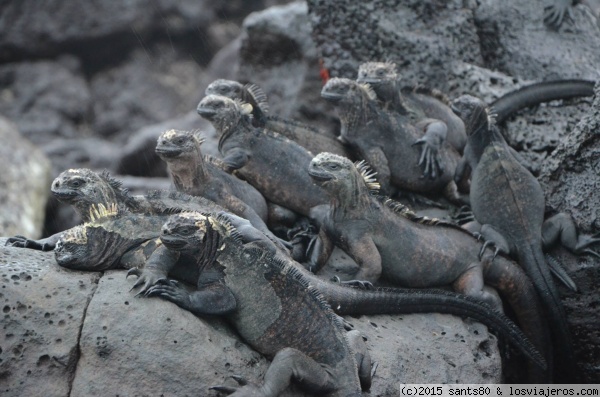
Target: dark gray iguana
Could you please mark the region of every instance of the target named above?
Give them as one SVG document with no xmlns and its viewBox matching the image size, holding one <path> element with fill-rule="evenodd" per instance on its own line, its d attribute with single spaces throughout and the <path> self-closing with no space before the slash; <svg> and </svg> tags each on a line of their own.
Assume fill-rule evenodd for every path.
<svg viewBox="0 0 600 397">
<path fill-rule="evenodd" d="M 420 193 L 438 193 L 443 192 L 454 201 L 458 200 L 455 183 L 450 172 L 438 173 L 438 169 L 454 170 L 461 155 L 451 146 L 445 144 L 431 160 L 425 163 L 425 174 L 432 178 L 425 178 L 419 165 L 423 155 L 413 144 L 423 136 L 423 132 L 417 129 L 412 123 L 409 116 L 383 110 L 379 104 L 374 93 L 369 86 L 344 78 L 331 78 L 322 89 L 321 96 L 335 105 L 341 122 L 341 137 L 357 151 L 358 157 L 367 161 L 377 173 L 382 192 L 390 196 L 392 185 L 404 190 Z"/>
<path fill-rule="evenodd" d="M 116 203 L 119 210 L 136 213 L 157 214 L 171 211 L 174 208 L 190 211 L 194 210 L 201 211 L 220 211 L 225 210 L 213 202 L 202 197 L 193 197 L 179 192 L 157 191 L 151 192 L 145 195 L 131 195 L 127 190 L 123 188 L 121 182 L 111 177 L 108 172 L 99 173 L 82 167 L 81 169 L 71 169 L 64 171 L 52 182 L 51 193 L 61 202 L 72 205 L 75 210 L 84 222 L 88 221 L 92 205 Z M 59 232 L 49 237 L 38 240 L 32 240 L 22 236 L 11 237 L 7 240 L 6 245 L 35 249 L 46 251 L 53 250 L 56 243 L 62 232 Z"/>
<path fill-rule="evenodd" d="M 366 62 L 359 66 L 357 82 L 368 84 L 382 103 L 385 110 L 399 113 L 409 118 L 416 128 L 423 131 L 422 136 L 411 144 L 414 145 L 422 145 L 420 163 L 431 164 L 425 176 L 430 176 L 432 172 L 442 173 L 453 171 L 442 169 L 433 170 L 435 166 L 441 165 L 439 160 L 435 161 L 439 151 L 446 142 L 461 154 L 466 143 L 466 134 L 464 125 L 461 119 L 452 112 L 449 101 L 441 92 L 423 87 L 413 87 L 403 86 L 395 64 L 390 62 Z"/>
<path fill-rule="evenodd" d="M 465 156 L 472 170 L 470 198 L 473 213 L 477 221 L 482 224 L 481 233 L 487 244 L 496 245 L 496 251 L 514 254 L 531 279 L 550 317 L 560 363 L 565 363 L 565 372 L 574 371 L 573 365 L 574 361 L 569 329 L 561 299 L 542 251 L 543 239 L 560 237 L 572 250 L 597 254 L 589 249 L 589 245 L 600 241 L 597 237 L 582 236 L 578 238 L 574 227 L 561 227 L 560 218 L 544 227 L 545 200 L 543 191 L 537 179 L 515 158 L 504 139 L 490 119 L 488 108 L 480 99 L 466 95 L 454 101 L 455 108 L 468 126 L 468 146 L 465 150 Z M 572 232 L 562 234 L 562 230 Z"/>
<path fill-rule="evenodd" d="M 335 153 L 340 155 L 349 156 L 348 152 L 342 143 L 334 137 L 326 134 L 326 133 L 315 128 L 294 120 L 284 119 L 270 114 L 266 95 L 256 84 L 249 84 L 243 85 L 236 81 L 222 79 L 218 79 L 211 83 L 205 91 L 206 95 L 216 95 L 225 96 L 233 100 L 238 99 L 252 106 L 252 123 L 255 127 L 262 128 L 278 133 L 299 144 L 314 154 L 317 154 L 324 151 Z"/>
<path fill-rule="evenodd" d="M 362 363 L 353 361 L 352 349 L 345 346 L 343 329 L 326 302 L 329 289 L 353 294 L 356 301 L 369 300 L 379 310 L 389 306 L 394 297 L 400 300 L 415 293 L 415 299 L 423 301 L 424 305 L 410 304 L 399 310 L 431 310 L 427 303 L 428 299 L 420 299 L 419 292 L 396 294 L 384 290 L 364 291 L 321 282 L 314 276 L 304 273 L 286 256 L 279 256 L 271 243 L 262 239 L 245 243 L 236 229 L 229 224 L 227 216 L 210 217 L 197 213 L 173 215 L 162 229 L 161 240 L 167 248 L 196 257 L 197 268 L 216 267 L 222 272 L 222 278 L 213 285 L 191 292 L 172 282 L 159 284 L 148 290 L 147 296 L 159 296 L 199 315 L 214 314 L 215 301 L 228 303 L 220 306 L 223 315 L 227 316 L 245 341 L 262 354 L 274 358 L 262 385 L 246 384 L 233 395 L 276 396 L 294 380 L 314 394 L 339 396 L 360 395 L 359 378 L 364 389 L 370 384 L 369 368 Z M 464 298 L 452 302 L 481 314 L 480 309 L 487 307 Z M 487 322 L 503 316 L 488 309 Z M 444 293 L 435 294 L 440 299 L 451 296 Z M 218 390 L 233 391 L 218 386 Z M 448 303 L 443 308 L 451 308 Z"/>
<path fill-rule="evenodd" d="M 268 210 L 266 201 L 260 192 L 246 182 L 226 172 L 224 164 L 219 160 L 210 156 L 203 156 L 200 148 L 204 139 L 196 132 L 169 130 L 163 133 L 157 140 L 156 153 L 167 163 L 169 172 L 177 190 L 195 196 L 202 196 L 212 201 L 233 213 L 247 219 L 258 229 L 275 241 L 278 239 L 267 227 Z"/>
<path fill-rule="evenodd" d="M 328 251 L 333 243 L 349 254 L 360 267 L 355 279 L 376 282 L 381 276 L 403 287 L 420 288 L 438 287 L 451 285 L 456 291 L 486 302 L 497 309 L 502 311 L 502 304 L 497 297 L 484 289 L 484 283 L 495 287 L 507 299 L 528 336 L 541 351 L 547 351 L 547 328 L 541 316 L 535 290 L 522 270 L 513 262 L 501 256 L 493 260 L 492 253 L 481 256 L 483 246 L 472 234 L 457 226 L 439 220 L 417 216 L 401 204 L 377 195 L 378 185 L 364 162 L 356 165 L 346 158 L 328 153 L 321 153 L 312 160 L 308 171 L 311 176 L 328 191 L 331 197 L 330 212 L 322 224 L 321 247 Z M 323 261 L 327 259 L 328 254 L 319 253 Z M 549 381 L 542 373 L 540 381 Z"/>
<path fill-rule="evenodd" d="M 203 219 L 211 219 L 210 224 L 215 226 L 217 221 L 226 228 L 220 231 L 226 234 L 235 229 L 235 250 L 240 243 L 261 246 L 270 255 L 276 252 L 280 263 L 286 262 L 289 269 L 296 267 L 316 290 L 320 291 L 338 314 L 395 314 L 419 312 L 439 312 L 471 317 L 483 323 L 510 340 L 542 367 L 544 362 L 522 334 L 502 315 L 490 312 L 489 308 L 472 299 L 446 291 L 378 288 L 367 291 L 324 281 L 304 271 L 275 245 L 247 221 L 231 214 L 220 213 L 214 216 L 195 214 Z M 159 239 L 161 227 L 168 215 L 164 213 L 151 215 L 118 212 L 115 205 L 108 204 L 107 209 L 104 205 L 92 206 L 90 221 L 64 232 L 57 244 L 55 255 L 59 265 L 73 269 L 100 271 L 119 268 L 131 269 L 128 274 L 141 275 L 140 267 L 163 245 Z M 199 291 L 206 289 L 214 292 L 213 284 L 222 282 L 223 271 L 218 262 L 210 263 L 211 256 L 225 249 L 232 249 L 233 242 L 226 237 L 213 235 L 198 243 L 193 254 L 170 249 L 155 264 L 165 276 L 161 283 L 169 276 L 191 284 L 196 284 Z M 224 300 L 209 294 L 215 299 L 205 302 L 210 310 L 219 311 Z M 184 234 L 190 237 L 194 234 L 183 227 L 172 230 L 173 234 Z M 149 289 L 145 285 L 138 293 L 150 295 Z M 179 301 L 180 307 L 189 308 L 186 303 Z M 207 296 L 205 291 L 196 295 L 194 299 L 202 295 Z M 143 285 L 136 281 L 134 288 Z M 181 216 L 185 219 L 190 219 L 187 214 Z"/>
<path fill-rule="evenodd" d="M 315 208 L 329 202 L 326 193 L 312 181 L 305 171 L 313 156 L 310 152 L 296 143 L 278 134 L 269 132 L 265 129 L 252 126 L 250 117 L 252 105 L 222 96 L 210 95 L 202 99 L 198 106 L 197 112 L 212 123 L 219 136 L 219 150 L 223 156 L 223 161 L 230 170 L 234 170 L 262 193 L 267 200 L 306 216 L 319 217 L 313 213 Z"/>
</svg>

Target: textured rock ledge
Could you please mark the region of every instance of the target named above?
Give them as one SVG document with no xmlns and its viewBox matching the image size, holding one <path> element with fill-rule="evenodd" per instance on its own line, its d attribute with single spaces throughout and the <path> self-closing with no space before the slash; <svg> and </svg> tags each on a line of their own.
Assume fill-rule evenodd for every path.
<svg viewBox="0 0 600 397">
<path fill-rule="evenodd" d="M 223 320 L 199 318 L 163 300 L 135 298 L 129 290 L 134 281 L 125 279 L 125 272 L 87 273 L 62 269 L 55 263 L 53 254 L 14 248 L 4 247 L 5 239 L 0 238 L 0 305 L 3 311 L 2 331 L 0 335 L 0 390 L 3 396 L 82 396 L 101 395 L 207 395 L 209 386 L 232 382 L 229 375 L 240 374 L 251 380 L 261 378 L 268 365 L 268 361 L 243 343 Z M 441 382 L 492 383 L 501 381 L 501 365 L 496 338 L 488 333 L 485 326 L 447 315 L 435 314 L 397 316 L 367 316 L 345 318 L 366 336 L 370 353 L 378 365 L 370 396 L 396 396 L 399 383 L 414 383 Z M 293 388 L 285 396 L 299 396 L 304 395 Z"/>
</svg>

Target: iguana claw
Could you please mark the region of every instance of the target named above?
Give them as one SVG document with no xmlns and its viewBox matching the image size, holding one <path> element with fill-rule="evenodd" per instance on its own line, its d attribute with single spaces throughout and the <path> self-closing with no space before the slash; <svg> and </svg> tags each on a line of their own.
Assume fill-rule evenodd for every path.
<svg viewBox="0 0 600 397">
<path fill-rule="evenodd" d="M 9 246 L 21 248 L 25 248 L 43 251 L 51 251 L 54 249 L 54 245 L 49 244 L 45 243 L 46 242 L 41 243 L 35 240 L 33 240 L 21 235 L 16 235 L 16 236 L 8 238 L 6 242 L 5 241 L 5 246 Z"/>
<path fill-rule="evenodd" d="M 240 387 L 233 387 L 222 385 L 213 386 L 208 389 L 215 390 L 219 392 L 225 393 L 229 395 L 231 394 L 247 396 L 253 395 L 251 396 L 257 395 L 258 386 L 250 382 L 245 378 L 241 376 L 237 375 L 233 375 L 230 377 L 237 382 Z"/>
<path fill-rule="evenodd" d="M 337 283 L 350 286 L 353 287 L 363 290 L 373 290 L 374 288 L 373 284 L 371 282 L 364 280 L 355 280 L 341 281 L 341 279 L 337 276 L 333 276 L 330 281 Z"/>
<path fill-rule="evenodd" d="M 424 165 L 424 170 L 421 178 L 428 177 L 431 179 L 435 179 L 436 177 L 440 176 L 444 173 L 444 169 L 441 166 L 441 160 L 438 152 L 438 148 L 423 137 L 414 142 L 412 146 L 422 144 L 424 145 L 422 149 L 420 158 L 418 163 L 419 167 Z"/>
<path fill-rule="evenodd" d="M 544 8 L 544 16 L 543 20 L 545 25 L 554 30 L 558 30 L 566 17 L 569 19 L 573 20 L 573 12 L 571 6 L 571 0 L 554 0 L 552 4 Z"/>
<path fill-rule="evenodd" d="M 488 240 L 486 241 L 485 241 L 480 250 L 479 255 L 479 260 L 481 260 L 485 251 L 485 249 L 489 246 L 494 245 L 494 243 L 492 241 Z M 497 247 L 495 254 L 494 255 L 494 259 L 498 250 L 498 248 Z"/>
</svg>

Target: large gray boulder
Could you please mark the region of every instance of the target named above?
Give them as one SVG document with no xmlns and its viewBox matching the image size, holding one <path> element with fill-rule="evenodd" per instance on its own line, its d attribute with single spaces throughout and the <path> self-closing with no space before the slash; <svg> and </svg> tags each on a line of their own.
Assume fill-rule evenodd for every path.
<svg viewBox="0 0 600 397">
<path fill-rule="evenodd" d="M 3 186 L 0 190 L 0 235 L 9 236 L 19 234 L 35 238 L 41 236 L 45 213 L 45 207 L 48 196 L 48 187 L 50 183 L 50 163 L 43 153 L 20 134 L 15 124 L 4 117 L 0 117 L 0 167 L 0 186 Z"/>
<path fill-rule="evenodd" d="M 55 262 L 53 254 L 3 246 L 6 239 L 0 239 L 0 275 L 2 282 L 3 331 L 0 335 L 0 388 L 3 396 L 80 396 L 105 395 L 175 395 L 180 396 L 217 395 L 207 390 L 211 385 L 233 384 L 230 375 L 241 375 L 251 380 L 259 380 L 268 367 L 268 361 L 239 340 L 235 332 L 223 321 L 217 318 L 200 318 L 158 298 L 135 298 L 135 291 L 130 291 L 133 279 L 126 280 L 124 271 L 109 271 L 102 273 L 86 273 L 62 269 Z M 496 338 L 488 333 L 485 326 L 443 314 L 414 314 L 416 315 L 346 317 L 364 336 L 373 359 L 378 365 L 370 395 L 397 397 L 399 383 L 493 383 L 501 381 L 501 365 Z M 283 396 L 304 396 L 293 387 Z"/>
</svg>

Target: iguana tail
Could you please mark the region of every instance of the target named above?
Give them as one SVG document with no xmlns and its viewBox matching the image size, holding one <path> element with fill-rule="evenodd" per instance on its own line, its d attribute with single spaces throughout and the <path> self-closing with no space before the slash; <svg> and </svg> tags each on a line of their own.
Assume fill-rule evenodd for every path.
<svg viewBox="0 0 600 397">
<path fill-rule="evenodd" d="M 549 268 L 546 262 L 541 247 L 529 246 L 525 246 L 517 248 L 518 256 L 518 261 L 530 278 L 535 287 L 549 319 L 550 326 L 553 338 L 556 355 L 556 363 L 562 366 L 561 370 L 556 370 L 556 375 L 563 375 L 567 377 L 562 381 L 572 382 L 576 372 L 574 367 L 575 363 L 572 340 L 570 334 L 566 316 L 558 291 L 555 285 Z"/>
<path fill-rule="evenodd" d="M 545 102 L 561 99 L 568 99 L 585 96 L 593 96 L 595 82 L 584 80 L 557 80 L 559 81 L 542 82 L 523 87 L 517 90 L 510 92 L 493 102 L 491 106 L 492 112 L 496 114 L 496 122 L 500 123 L 516 111 Z"/>
<path fill-rule="evenodd" d="M 441 290 L 386 288 L 362 289 L 329 283 L 315 277 L 310 279 L 312 285 L 319 289 L 336 313 L 342 315 L 359 315 L 429 313 L 434 312 L 457 315 L 463 317 L 470 317 L 486 325 L 491 329 L 507 339 L 540 368 L 545 369 L 547 365 L 545 360 L 523 333 L 510 319 L 476 299 L 459 294 Z"/>
<path fill-rule="evenodd" d="M 542 315 L 543 309 L 535 289 L 526 273 L 513 262 L 501 257 L 491 260 L 491 254 L 484 259 L 484 277 L 486 284 L 496 288 L 514 312 L 521 328 L 525 334 L 544 356 L 548 365 L 548 371 L 541 372 L 535 368 L 530 368 L 530 380 L 539 383 L 550 383 L 552 374 L 552 346 L 550 337 L 549 326 Z"/>
</svg>

